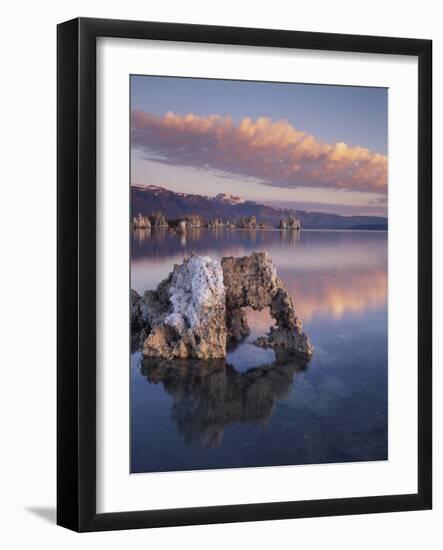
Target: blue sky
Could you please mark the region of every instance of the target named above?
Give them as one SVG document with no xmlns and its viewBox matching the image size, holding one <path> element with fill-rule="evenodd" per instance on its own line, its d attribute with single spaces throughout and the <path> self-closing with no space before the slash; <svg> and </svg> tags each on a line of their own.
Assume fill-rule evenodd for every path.
<svg viewBox="0 0 443 550">
<path fill-rule="evenodd" d="M 282 202 L 295 207 L 349 214 L 385 214 L 387 189 L 387 89 L 354 87 L 143 76 L 131 76 L 131 111 L 137 115 L 132 124 L 131 163 L 131 181 L 139 185 L 161 185 L 176 191 L 214 195 L 220 192 L 229 192 L 251 199 L 281 206 Z M 174 117 L 164 118 L 169 111 Z"/>
</svg>

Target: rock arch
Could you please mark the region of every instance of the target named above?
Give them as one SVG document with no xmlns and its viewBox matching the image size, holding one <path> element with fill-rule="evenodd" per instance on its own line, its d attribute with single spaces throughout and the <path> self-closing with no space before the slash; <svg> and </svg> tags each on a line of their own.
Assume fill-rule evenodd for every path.
<svg viewBox="0 0 443 550">
<path fill-rule="evenodd" d="M 312 354 L 313 349 L 308 337 L 304 334 L 301 323 L 296 316 L 291 296 L 283 283 L 277 274 L 276 268 L 269 253 L 255 252 L 249 256 L 237 258 L 233 257 L 226 257 L 221 260 L 226 297 L 226 319 L 229 338 L 237 341 L 249 333 L 246 316 L 243 308 L 248 306 L 255 310 L 260 311 L 266 307 L 270 307 L 270 316 L 276 320 L 276 327 L 271 327 L 268 336 L 259 338 L 255 343 L 264 347 L 272 347 L 278 352 L 298 352 L 308 356 Z"/>
<path fill-rule="evenodd" d="M 303 331 L 302 326 L 295 314 L 291 296 L 278 276 L 271 258 L 267 253 L 254 252 L 250 256 L 238 258 L 226 257 L 219 263 L 211 258 L 192 255 L 181 264 L 177 264 L 167 278 L 160 283 L 156 290 L 146 291 L 141 298 L 135 291 L 131 291 L 131 326 L 141 334 L 143 342 L 143 352 L 144 356 L 168 359 L 181 358 L 212 359 L 226 357 L 228 340 L 239 341 L 250 332 L 244 308 L 248 306 L 259 311 L 266 307 L 270 307 L 270 315 L 276 320 L 276 325 L 270 328 L 269 334 L 256 340 L 256 345 L 274 348 L 278 359 L 296 353 L 309 357 L 313 351 L 310 341 Z"/>
</svg>

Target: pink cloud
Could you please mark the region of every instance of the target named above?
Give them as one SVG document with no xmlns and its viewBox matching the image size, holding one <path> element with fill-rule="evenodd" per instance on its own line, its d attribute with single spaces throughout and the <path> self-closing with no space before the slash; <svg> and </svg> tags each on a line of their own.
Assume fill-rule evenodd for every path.
<svg viewBox="0 0 443 550">
<path fill-rule="evenodd" d="M 182 116 L 169 112 L 162 117 L 139 111 L 133 111 L 131 120 L 132 146 L 144 151 L 147 156 L 161 162 L 211 170 L 239 176 L 253 177 L 268 185 L 284 187 L 324 187 L 337 189 L 385 193 L 387 184 L 387 157 L 363 147 L 353 147 L 341 142 L 329 144 L 295 128 L 286 120 L 273 121 L 269 118 L 261 117 L 254 121 L 246 117 L 237 125 L 228 117 L 213 115 L 202 117 L 192 114 Z"/>
</svg>

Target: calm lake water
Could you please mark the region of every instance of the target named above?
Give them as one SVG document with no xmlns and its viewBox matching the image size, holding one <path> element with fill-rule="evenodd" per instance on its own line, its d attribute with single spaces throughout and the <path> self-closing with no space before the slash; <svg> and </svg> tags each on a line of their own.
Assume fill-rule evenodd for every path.
<svg viewBox="0 0 443 550">
<path fill-rule="evenodd" d="M 272 323 L 268 309 L 261 312 L 248 311 L 248 321 L 252 331 L 247 340 L 230 351 L 226 360 L 175 362 L 143 359 L 139 349 L 133 349 L 131 360 L 131 472 L 144 472 L 326 463 L 387 459 L 387 232 L 321 231 L 281 232 L 277 230 L 202 230 L 190 230 L 186 236 L 171 235 L 166 231 L 134 231 L 132 239 L 131 286 L 140 293 L 153 288 L 171 271 L 174 263 L 179 263 L 192 252 L 219 260 L 224 256 L 247 256 L 253 251 L 266 251 L 272 256 L 280 277 L 292 294 L 296 310 L 316 350 L 310 362 L 296 360 L 283 364 L 275 363 L 274 351 L 257 348 L 251 343 L 257 336 L 265 334 Z"/>
</svg>

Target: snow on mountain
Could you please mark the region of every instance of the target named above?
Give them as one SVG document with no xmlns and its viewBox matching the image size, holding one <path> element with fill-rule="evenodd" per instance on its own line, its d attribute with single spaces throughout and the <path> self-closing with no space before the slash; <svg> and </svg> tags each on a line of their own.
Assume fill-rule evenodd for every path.
<svg viewBox="0 0 443 550">
<path fill-rule="evenodd" d="M 216 195 L 213 200 L 224 204 L 232 205 L 243 204 L 246 202 L 243 198 L 233 195 L 229 193 L 221 193 L 217 195 Z"/>
</svg>

